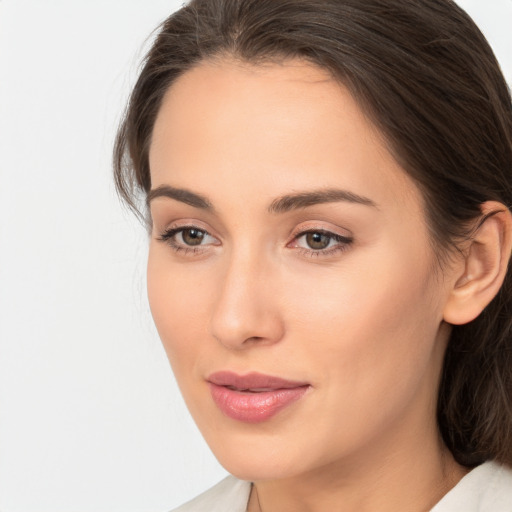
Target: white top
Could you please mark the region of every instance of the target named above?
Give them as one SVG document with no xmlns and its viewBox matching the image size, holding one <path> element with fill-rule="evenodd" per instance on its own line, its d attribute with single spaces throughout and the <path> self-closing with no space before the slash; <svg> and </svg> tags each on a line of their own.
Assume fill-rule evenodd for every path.
<svg viewBox="0 0 512 512">
<path fill-rule="evenodd" d="M 486 462 L 471 471 L 431 509 L 431 512 L 512 512 L 512 469 L 493 462 Z M 172 511 L 173 512 L 246 512 L 251 486 L 250 482 L 239 480 L 233 476 L 228 476 L 213 487 L 194 499 Z"/>
</svg>

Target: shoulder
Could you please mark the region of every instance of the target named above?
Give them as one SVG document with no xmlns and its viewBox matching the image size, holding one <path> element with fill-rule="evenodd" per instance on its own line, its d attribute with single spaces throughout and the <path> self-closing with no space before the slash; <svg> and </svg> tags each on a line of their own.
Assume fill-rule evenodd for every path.
<svg viewBox="0 0 512 512">
<path fill-rule="evenodd" d="M 250 482 L 242 481 L 230 475 L 211 488 L 190 501 L 170 512 L 225 512 L 228 510 L 231 512 L 245 512 L 250 492 L 251 486 Z"/>
<path fill-rule="evenodd" d="M 466 512 L 512 512 L 512 468 L 505 466 L 493 461 L 489 461 L 477 467 L 471 471 L 433 508 L 431 512 L 458 512 L 462 510 Z"/>
</svg>

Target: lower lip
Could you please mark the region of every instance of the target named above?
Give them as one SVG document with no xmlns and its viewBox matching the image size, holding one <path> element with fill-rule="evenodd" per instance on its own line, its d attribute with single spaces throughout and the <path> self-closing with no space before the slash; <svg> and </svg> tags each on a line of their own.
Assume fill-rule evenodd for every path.
<svg viewBox="0 0 512 512">
<path fill-rule="evenodd" d="M 268 420 L 282 410 L 301 398 L 306 392 L 309 387 L 308 385 L 294 388 L 284 389 L 279 389 L 261 392 L 245 392 L 233 390 L 223 386 L 209 383 L 210 389 L 214 402 L 225 415 L 236 420 L 248 423 L 256 423 Z"/>
</svg>

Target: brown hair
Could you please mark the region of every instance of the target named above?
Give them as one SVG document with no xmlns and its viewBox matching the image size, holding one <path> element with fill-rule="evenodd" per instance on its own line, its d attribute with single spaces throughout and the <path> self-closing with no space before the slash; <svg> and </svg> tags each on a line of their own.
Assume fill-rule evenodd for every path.
<svg viewBox="0 0 512 512">
<path fill-rule="evenodd" d="M 466 236 L 468 223 L 481 217 L 480 205 L 488 199 L 512 206 L 512 107 L 510 93 L 491 48 L 470 17 L 451 0 L 193 0 L 168 18 L 162 25 L 133 90 L 115 145 L 114 166 L 117 191 L 130 207 L 142 217 L 136 199 L 148 193 L 151 186 L 148 156 L 153 126 L 164 95 L 175 79 L 201 61 L 225 56 L 253 64 L 299 57 L 328 70 L 349 89 L 357 101 L 385 136 L 392 154 L 423 191 L 431 237 L 440 262 Z M 438 402 L 438 424 L 444 440 L 458 462 L 471 467 L 491 458 L 512 465 L 512 275 L 509 269 L 500 292 L 478 318 L 466 325 L 454 326 L 445 357 Z"/>
</svg>

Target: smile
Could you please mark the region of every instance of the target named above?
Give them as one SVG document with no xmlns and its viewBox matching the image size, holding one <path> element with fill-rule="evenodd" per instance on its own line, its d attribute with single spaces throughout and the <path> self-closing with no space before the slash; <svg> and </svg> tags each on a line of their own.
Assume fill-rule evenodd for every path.
<svg viewBox="0 0 512 512">
<path fill-rule="evenodd" d="M 251 373 L 243 376 L 228 372 L 216 372 L 207 378 L 213 400 L 222 413 L 233 419 L 248 423 L 258 423 L 269 419 L 285 408 L 301 398 L 311 386 L 307 383 L 286 380 L 276 377 L 255 373 Z"/>
</svg>

